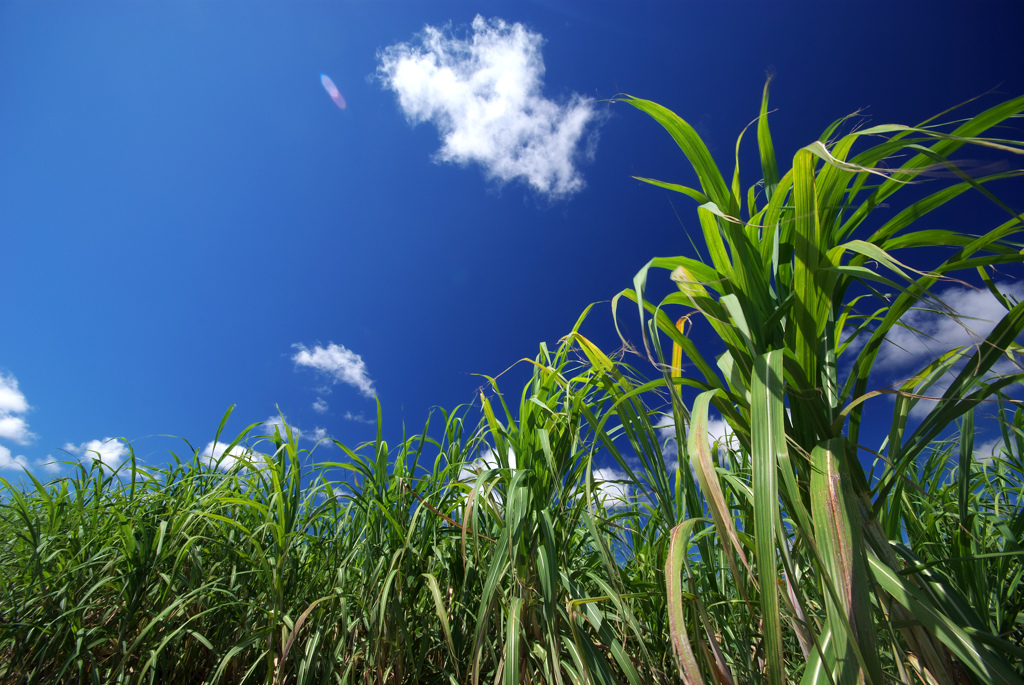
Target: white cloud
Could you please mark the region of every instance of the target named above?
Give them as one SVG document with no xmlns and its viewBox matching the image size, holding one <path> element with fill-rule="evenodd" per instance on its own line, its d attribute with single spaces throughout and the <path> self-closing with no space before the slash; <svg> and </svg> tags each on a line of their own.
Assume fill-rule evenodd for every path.
<svg viewBox="0 0 1024 685">
<path fill-rule="evenodd" d="M 28 459 L 23 455 L 13 455 L 10 449 L 0 444 L 0 470 L 5 469 L 20 469 L 30 470 Z M 60 463 L 51 455 L 47 455 L 44 459 L 34 461 L 34 467 L 41 469 L 50 474 L 56 474 L 63 470 L 64 466 Z"/>
<path fill-rule="evenodd" d="M 1002 452 L 1003 442 L 1002 438 L 998 438 L 983 442 L 979 445 L 975 445 L 974 452 L 975 460 L 984 464 L 991 462 L 995 458 L 996 454 Z"/>
<path fill-rule="evenodd" d="M 317 413 L 322 414 L 326 413 L 329 407 L 326 401 L 322 398 L 318 397 L 316 401 L 313 403 L 312 407 Z"/>
<path fill-rule="evenodd" d="M 317 427 L 311 432 L 305 431 L 293 424 L 288 424 L 296 440 L 304 439 L 315 442 L 329 441 L 330 437 L 325 428 Z M 286 438 L 285 422 L 279 415 L 275 415 L 268 418 L 261 426 L 266 435 L 274 435 L 275 428 L 278 430 L 282 438 Z"/>
<path fill-rule="evenodd" d="M 628 482 L 620 482 L 628 480 L 626 474 L 613 468 L 598 468 L 593 470 L 593 479 L 596 491 L 595 496 L 605 508 L 612 508 L 625 505 L 630 501 L 631 493 L 631 488 Z"/>
<path fill-rule="evenodd" d="M 865 330 L 858 332 L 857 328 L 853 326 L 845 326 L 839 335 L 840 344 L 848 343 L 843 353 L 849 358 L 860 350 L 867 342 L 871 335 L 871 330 Z"/>
<path fill-rule="evenodd" d="M 673 418 L 670 414 L 663 414 L 655 425 L 659 438 L 663 457 L 670 470 L 674 470 L 678 465 L 678 456 L 679 452 Z"/>
<path fill-rule="evenodd" d="M 480 453 L 477 459 L 465 463 L 461 469 L 458 478 L 461 482 L 473 484 L 481 473 L 486 470 L 500 468 L 497 457 L 498 453 L 489 447 L 485 447 Z M 487 488 L 486 492 L 488 497 L 499 506 L 503 506 L 503 496 L 493 488 Z M 517 466 L 516 455 L 512 449 L 508 447 L 507 456 L 507 464 L 513 471 Z"/>
<path fill-rule="evenodd" d="M 346 411 L 343 417 L 346 420 L 373 425 L 377 424 L 375 420 L 366 418 L 362 412 L 353 415 L 350 411 Z"/>
<path fill-rule="evenodd" d="M 0 373 L 0 413 L 4 414 L 19 413 L 24 413 L 28 411 L 29 406 L 23 393 L 19 390 L 17 379 L 13 376 L 6 376 Z"/>
<path fill-rule="evenodd" d="M 98 459 L 106 468 L 114 469 L 121 463 L 128 454 L 128 447 L 118 439 L 109 437 L 102 440 L 92 440 L 77 446 L 71 443 L 64 444 L 64 451 L 77 455 L 80 460 L 89 461 Z"/>
<path fill-rule="evenodd" d="M 26 459 L 23 455 L 13 456 L 9 448 L 0 444 L 0 469 L 28 469 L 28 463 Z"/>
<path fill-rule="evenodd" d="M 237 462 L 239 458 L 250 456 L 251 452 L 246 448 L 241 445 L 236 445 L 229 451 L 225 454 L 229 444 L 218 441 L 214 442 L 212 441 L 204 447 L 199 456 L 208 466 L 217 466 L 221 469 L 226 471 L 231 469 Z"/>
<path fill-rule="evenodd" d="M 373 382 L 369 377 L 365 363 L 359 355 L 340 345 L 330 343 L 326 348 L 318 345 L 311 350 L 302 344 L 297 343 L 292 346 L 299 351 L 291 358 L 296 365 L 310 367 L 330 376 L 334 383 L 345 383 L 357 388 L 364 396 L 374 397 L 376 392 L 373 386 Z"/>
<path fill-rule="evenodd" d="M 275 415 L 270 417 L 262 423 L 262 428 L 267 435 L 273 435 L 276 427 L 282 438 L 286 438 L 287 434 L 285 426 L 285 422 L 280 415 Z M 305 436 L 303 431 L 294 425 L 288 425 L 292 433 L 297 440 Z"/>
<path fill-rule="evenodd" d="M 1019 373 L 1024 369 L 1018 356 L 1012 356 L 997 361 L 983 378 L 986 382 L 998 377 L 1010 374 Z M 955 365 L 953 369 L 945 374 L 923 392 L 922 394 L 928 397 L 940 397 L 944 395 L 963 366 L 962 362 Z M 938 402 L 931 399 L 917 399 L 910 411 L 910 417 L 920 420 L 927 416 L 933 409 Z M 969 349 L 966 354 L 974 354 Z M 1012 385 L 1009 391 L 1013 390 Z"/>
<path fill-rule="evenodd" d="M 670 471 L 672 471 L 678 467 L 679 452 L 673 418 L 670 414 L 663 414 L 655 425 L 661 443 L 663 456 Z M 720 459 L 727 459 L 727 449 L 738 449 L 738 444 L 727 422 L 719 417 L 710 416 L 708 422 L 708 440 L 713 449 L 717 445 Z"/>
<path fill-rule="evenodd" d="M 20 444 L 28 444 L 36 436 L 30 432 L 26 421 L 21 417 L 0 414 L 0 438 L 4 438 L 12 440 Z"/>
<path fill-rule="evenodd" d="M 44 459 L 36 462 L 38 466 L 42 468 L 47 472 L 51 474 L 56 474 L 63 470 L 64 465 L 51 455 L 48 454 Z"/>
<path fill-rule="evenodd" d="M 875 364 L 877 368 L 890 370 L 910 368 L 914 371 L 923 364 L 957 347 L 980 343 L 994 328 L 997 322 L 1006 315 L 1006 310 L 987 289 L 973 289 L 958 287 L 951 287 L 937 294 L 937 298 L 950 307 L 955 317 L 935 311 L 912 310 L 901 318 L 906 327 L 895 327 L 888 335 Z M 1015 300 L 1024 299 L 1024 283 L 1001 283 L 996 285 L 1001 293 Z"/>
<path fill-rule="evenodd" d="M 480 454 L 477 459 L 470 462 L 465 463 L 460 471 L 459 478 L 460 481 L 469 481 L 474 480 L 482 471 L 486 470 L 499 468 L 497 453 L 488 446 Z M 516 469 L 516 454 L 508 447 L 507 456 L 507 461 L 510 468 Z"/>
<path fill-rule="evenodd" d="M 19 389 L 17 379 L 12 375 L 6 375 L 0 374 L 0 438 L 11 440 L 23 445 L 30 443 L 36 436 L 28 430 L 28 424 L 23 417 L 14 415 L 26 413 L 30 408 L 24 395 Z"/>
<path fill-rule="evenodd" d="M 972 347 L 981 343 L 1005 315 L 1007 311 L 987 289 L 974 289 L 963 287 L 951 287 L 938 293 L 936 297 L 952 310 L 952 315 L 943 312 L 936 306 L 933 311 L 912 310 L 900 319 L 907 326 L 895 328 L 888 334 L 874 367 L 891 373 L 914 373 L 928 363 L 955 348 L 963 348 L 966 356 L 974 354 Z M 963 365 L 962 361 L 925 391 L 925 396 L 941 397 Z M 996 283 L 998 290 L 1012 301 L 1024 300 L 1024 283 Z M 1017 359 L 1003 359 L 996 363 L 986 376 L 991 377 L 1020 371 Z M 936 401 L 920 398 L 911 409 L 910 416 L 920 420 L 933 409 Z"/>
<path fill-rule="evenodd" d="M 708 425 L 709 442 L 713 445 L 718 445 L 720 453 L 724 450 L 733 449 L 738 449 L 738 444 L 727 422 L 721 418 L 709 418 Z"/>
<path fill-rule="evenodd" d="M 444 143 L 436 155 L 438 160 L 463 165 L 473 162 L 482 164 L 488 176 L 502 182 L 522 178 L 538 191 L 555 197 L 571 195 L 585 185 L 573 162 L 587 125 L 597 117 L 589 99 L 574 94 L 564 106 L 542 97 L 544 66 L 541 50 L 543 38 L 518 23 L 510 25 L 498 18 L 486 20 L 478 14 L 472 22 L 472 35 L 464 40 L 452 36 L 450 28 L 425 27 L 417 44 L 401 43 L 389 47 L 379 54 L 380 62 L 377 73 L 387 88 L 396 92 L 402 111 L 413 124 L 430 121 L 437 127 Z"/>
</svg>

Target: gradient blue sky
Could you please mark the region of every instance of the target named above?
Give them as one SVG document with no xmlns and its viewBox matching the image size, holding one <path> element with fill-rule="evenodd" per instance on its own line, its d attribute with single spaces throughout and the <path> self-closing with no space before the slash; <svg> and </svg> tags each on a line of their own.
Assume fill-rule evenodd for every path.
<svg viewBox="0 0 1024 685">
<path fill-rule="evenodd" d="M 155 436 L 172 433 L 204 446 L 229 405 L 237 404 L 228 434 L 281 411 L 308 434 L 329 434 L 352 446 L 373 435 L 374 393 L 382 401 L 387 432 L 420 429 L 430 408 L 470 402 L 482 380 L 566 333 L 587 303 L 612 298 L 650 257 L 691 252 L 684 229 L 697 226 L 693 202 L 632 180 L 632 174 L 691 183 L 687 165 L 664 131 L 638 111 L 606 100 L 622 92 L 658 101 L 692 122 L 727 170 L 737 132 L 756 116 L 766 70 L 774 71 L 772 124 L 782 165 L 836 118 L 864 107 L 874 123 L 912 123 L 995 88 L 985 103 L 1024 92 L 1024 13 L 1019 2 L 758 3 L 524 2 L 2 2 L 0 12 L 0 475 L 12 478 L 23 464 L 45 477 L 45 462 L 108 437 L 128 437 L 145 463 L 158 464 L 182 444 Z M 503 71 L 506 79 L 470 92 L 410 77 L 402 58 L 425 51 L 429 25 L 465 76 L 467 55 Z M 481 129 L 477 105 L 482 93 L 514 93 L 521 87 L 529 99 L 504 98 L 508 115 Z M 597 306 L 584 331 L 610 349 L 618 343 L 607 304 Z M 319 74 L 329 74 L 348 102 L 341 111 L 322 88 Z M 535 152 L 504 171 L 494 166 L 524 147 Z M 561 138 L 522 138 L 525 130 L 556 130 L 562 121 Z M 476 37 L 481 53 L 459 48 Z M 743 185 L 758 180 L 751 164 Z M 583 133 L 572 136 L 573 114 Z"/>
</svg>

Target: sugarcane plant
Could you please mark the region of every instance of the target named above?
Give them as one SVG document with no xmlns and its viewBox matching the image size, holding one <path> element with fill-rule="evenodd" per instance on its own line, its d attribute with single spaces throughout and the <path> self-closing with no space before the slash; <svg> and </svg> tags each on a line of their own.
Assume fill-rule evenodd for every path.
<svg viewBox="0 0 1024 685">
<path fill-rule="evenodd" d="M 667 426 L 657 426 L 639 388 L 593 345 L 583 344 L 595 367 L 605 369 L 605 383 L 642 465 L 633 476 L 648 495 L 651 518 L 660 525 L 672 643 L 681 679 L 687 683 L 748 681 L 821 683 L 956 682 L 1020 683 L 1023 651 L 1010 635 L 1019 628 L 1020 607 L 991 618 L 993 594 L 977 576 L 994 553 L 1019 584 L 1023 513 L 1014 494 L 1002 500 L 999 521 L 977 507 L 979 478 L 971 446 L 975 411 L 1001 398 L 1024 377 L 1017 362 L 1024 307 L 999 290 L 991 271 L 1014 268 L 1024 261 L 1018 239 L 1024 219 L 989 188 L 1022 175 L 1012 168 L 976 178 L 958 166 L 953 155 L 967 145 L 1021 159 L 1024 143 L 992 134 L 1022 115 L 1022 96 L 949 124 L 883 125 L 845 131 L 852 118 L 838 119 L 815 141 L 795 152 L 792 168 L 780 176 L 770 131 L 767 82 L 756 123 L 761 179 L 743 193 L 739 169 L 741 133 L 731 183 L 724 178 L 703 141 L 684 119 L 654 102 L 626 96 L 622 101 L 649 115 L 668 132 L 695 170 L 699 187 L 639 179 L 694 199 L 706 257 L 653 258 L 612 303 L 620 319 L 624 301 L 633 301 L 643 326 L 643 348 L 663 376 L 655 385 L 668 394 Z M 928 362 L 895 387 L 882 387 L 871 369 L 894 332 L 908 325 L 908 313 L 921 309 L 959 316 L 941 303 L 936 286 L 973 276 L 1006 310 L 987 336 Z M 919 536 L 919 466 L 930 457 L 944 478 L 958 477 L 957 526 L 938 562 L 924 563 L 914 545 Z M 923 227 L 921 221 L 964 193 L 978 193 L 1003 211 L 1005 221 L 966 232 Z M 648 277 L 665 269 L 678 289 L 657 303 L 645 299 Z M 718 410 L 732 434 L 732 446 L 710 444 L 708 426 L 710 407 Z M 672 475 L 666 468 L 657 430 L 672 430 L 682 466 Z M 958 427 L 963 433 L 954 470 L 932 452 Z M 892 413 L 884 441 L 865 429 L 866 408 Z M 1003 415 L 1008 454 L 1014 454 L 1014 423 Z M 706 356 L 708 330 L 721 351 L 713 361 Z M 937 170 L 955 179 L 933 190 Z M 624 468 L 636 461 L 609 445 Z M 881 463 L 881 472 L 869 473 L 864 464 Z M 893 215 L 901 197 L 914 196 Z"/>
</svg>

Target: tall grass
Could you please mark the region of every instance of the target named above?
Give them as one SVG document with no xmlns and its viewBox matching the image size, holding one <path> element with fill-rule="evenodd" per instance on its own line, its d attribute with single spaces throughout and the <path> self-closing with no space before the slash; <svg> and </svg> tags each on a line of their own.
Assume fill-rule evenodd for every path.
<svg viewBox="0 0 1024 685">
<path fill-rule="evenodd" d="M 645 327 L 643 347 L 658 377 L 601 350 L 579 332 L 583 316 L 555 349 L 541 345 L 526 386 L 508 395 L 493 378 L 472 405 L 435 413 L 420 432 L 389 445 L 379 407 L 375 441 L 330 452 L 302 449 L 288 425 L 271 436 L 238 435 L 219 462 L 186 444 L 165 468 L 142 467 L 133 455 L 114 473 L 97 460 L 51 483 L 3 484 L 0 518 L 0 680 L 7 683 L 746 683 L 1018 683 L 1023 678 L 1024 413 L 1010 395 L 1024 377 L 1015 367 L 1024 306 L 999 295 L 987 268 L 1019 264 L 1021 218 L 987 187 L 1020 174 L 1012 170 L 973 179 L 950 160 L 966 144 L 1019 155 L 1022 144 L 986 133 L 1022 114 L 1023 97 L 945 126 L 875 127 L 843 134 L 843 119 L 795 156 L 792 170 L 779 174 L 769 131 L 767 85 L 757 125 L 760 181 L 743 193 L 738 169 L 729 183 L 686 121 L 648 100 L 625 100 L 661 123 L 693 164 L 700 188 L 654 182 L 695 199 L 707 258 L 654 258 L 614 302 L 620 318 L 631 300 Z M 872 369 L 888 338 L 915 308 L 935 308 L 935 285 L 972 276 L 991 289 L 1007 312 L 986 339 L 931 361 L 898 387 L 887 390 Z M 1007 212 L 1003 224 L 969 232 L 919 228 L 918 222 L 964 192 L 980 193 Z M 990 459 L 975 458 L 976 425 L 997 424 L 1003 439 Z M 679 291 L 656 303 L 645 300 L 648 276 L 666 269 Z M 920 181 L 939 166 L 953 170 L 954 181 L 934 190 Z M 891 413 L 885 438 L 873 435 L 864 411 Z M 711 440 L 711 408 L 726 420 L 732 439 Z M 712 331 L 719 355 L 709 361 L 699 330 Z M 614 483 L 599 465 L 612 461 L 622 473 Z M 914 197 L 893 213 L 907 187 Z M 937 244 L 951 247 L 928 265 Z"/>
</svg>

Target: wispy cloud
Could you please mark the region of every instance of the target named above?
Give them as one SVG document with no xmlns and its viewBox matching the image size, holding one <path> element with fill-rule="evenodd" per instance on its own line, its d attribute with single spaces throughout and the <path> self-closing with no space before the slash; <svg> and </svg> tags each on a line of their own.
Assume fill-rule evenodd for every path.
<svg viewBox="0 0 1024 685">
<path fill-rule="evenodd" d="M 289 426 L 296 440 L 306 440 L 330 446 L 330 436 L 325 428 L 320 427 L 316 427 L 311 431 L 304 431 L 294 424 L 288 423 Z M 286 436 L 285 421 L 280 415 L 275 415 L 268 418 L 261 426 L 266 435 L 273 435 L 275 429 L 279 432 L 283 439 Z"/>
<path fill-rule="evenodd" d="M 472 34 L 465 39 L 453 37 L 450 27 L 426 26 L 415 42 L 392 45 L 379 54 L 378 78 L 397 95 L 402 110 L 411 123 L 431 122 L 437 127 L 443 142 L 436 159 L 464 165 L 473 162 L 483 166 L 488 176 L 503 182 L 522 178 L 538 191 L 553 197 L 568 196 L 585 186 L 574 162 L 588 125 L 597 118 L 590 99 L 573 94 L 563 106 L 542 96 L 545 67 L 541 52 L 543 37 L 518 23 L 510 25 L 498 18 L 486 20 L 478 14 L 472 22 Z M 592 145 L 581 154 L 592 156 Z"/>
<path fill-rule="evenodd" d="M 128 448 L 123 442 L 115 438 L 107 438 L 100 440 L 93 440 L 77 445 L 66 443 L 63 449 L 83 461 L 99 460 L 104 466 L 112 470 L 118 467 L 128 454 Z"/>
<path fill-rule="evenodd" d="M 1006 314 L 1006 310 L 988 290 L 951 287 L 937 294 L 937 298 L 952 310 L 953 317 L 947 312 L 923 309 L 912 310 L 902 317 L 903 326 L 894 328 L 889 334 L 880 351 L 875 367 L 890 370 L 901 370 L 910 367 L 915 371 L 921 364 L 937 357 L 957 347 L 980 343 L 994 328 L 997 322 Z M 1001 283 L 996 285 L 1000 292 L 1016 301 L 1024 298 L 1024 283 Z"/>
<path fill-rule="evenodd" d="M 361 356 L 341 345 L 329 343 L 327 347 L 315 346 L 311 349 L 300 343 L 296 343 L 292 347 L 297 350 L 292 359 L 296 365 L 310 367 L 329 376 L 334 383 L 344 383 L 357 388 L 364 396 L 374 397 L 376 393 L 364 362 Z"/>
<path fill-rule="evenodd" d="M 326 401 L 322 398 L 318 397 L 312 405 L 312 407 L 317 413 L 322 414 L 326 413 L 328 411 L 329 407 Z"/>
<path fill-rule="evenodd" d="M 1004 442 L 1001 438 L 997 438 L 975 445 L 974 452 L 975 461 L 986 464 L 994 460 L 997 454 L 1002 452 Z"/>
<path fill-rule="evenodd" d="M 923 307 L 910 311 L 901 318 L 902 326 L 896 327 L 889 333 L 880 350 L 874 369 L 889 375 L 916 373 L 931 361 L 956 348 L 965 348 L 965 355 L 974 354 L 972 347 L 981 344 L 1006 314 L 1006 308 L 986 289 L 975 289 L 963 287 L 951 287 L 935 294 L 940 303 L 930 308 Z M 963 365 L 962 361 L 923 392 L 935 398 L 943 395 Z M 1019 360 L 1014 358 L 999 360 L 988 373 L 992 377 L 1021 371 Z M 996 283 L 997 289 L 1012 302 L 1024 299 L 1024 283 Z M 915 402 L 910 413 L 911 418 L 921 419 L 935 407 L 936 401 L 921 399 Z"/>
<path fill-rule="evenodd" d="M 987 381 L 1005 375 L 1019 373 L 1024 369 L 1024 361 L 1018 355 L 998 360 L 982 378 Z M 964 366 L 962 359 L 958 364 L 954 365 L 953 369 L 937 379 L 932 385 L 922 391 L 924 396 L 940 398 L 946 393 L 955 377 Z M 916 399 L 910 411 L 910 417 L 917 419 L 923 419 L 934 409 L 939 401 L 930 399 Z M 1003 392 L 1014 392 L 1014 387 L 1012 386 Z"/>
<path fill-rule="evenodd" d="M 30 443 L 36 436 L 29 431 L 27 422 L 23 417 L 17 415 L 27 413 L 30 407 L 24 395 L 19 388 L 17 379 L 12 375 L 0 374 L 0 439 L 11 440 L 23 445 Z"/>
<path fill-rule="evenodd" d="M 871 335 L 871 331 L 865 330 L 858 332 L 856 328 L 852 326 L 846 326 L 841 332 L 839 338 L 840 344 L 848 344 L 843 353 L 848 356 L 843 359 L 847 359 L 864 347 Z"/>
<path fill-rule="evenodd" d="M 373 419 L 366 418 L 362 412 L 353 415 L 350 411 L 346 411 L 343 418 L 350 421 L 372 425 L 376 424 L 376 421 Z"/>
</svg>

